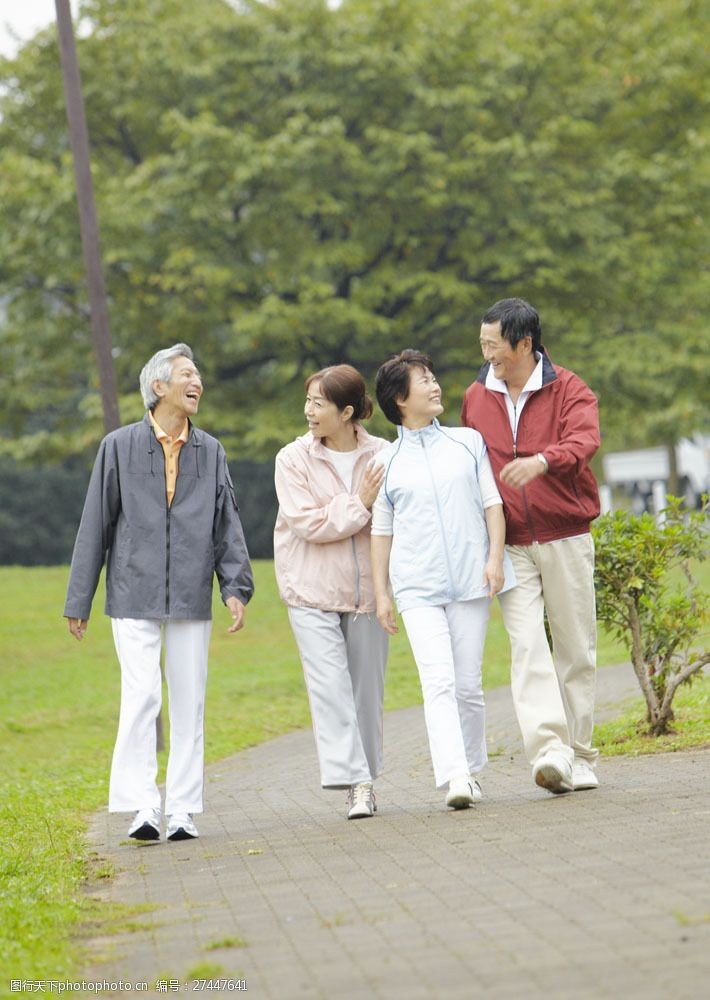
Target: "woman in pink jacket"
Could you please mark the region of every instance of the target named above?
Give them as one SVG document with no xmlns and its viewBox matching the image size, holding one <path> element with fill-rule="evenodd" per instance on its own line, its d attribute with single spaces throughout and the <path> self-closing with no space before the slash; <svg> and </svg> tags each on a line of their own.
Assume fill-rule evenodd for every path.
<svg viewBox="0 0 710 1000">
<path fill-rule="evenodd" d="M 275 482 L 279 508 L 274 535 L 274 556 L 276 576 L 298 647 L 307 686 L 323 788 L 348 788 L 348 819 L 371 817 L 376 809 L 373 784 L 382 769 L 384 675 L 389 637 L 377 621 L 369 553 L 371 509 L 382 482 L 382 466 L 374 467 L 373 456 L 389 442 L 369 435 L 359 423 L 371 415 L 373 408 L 362 376 L 350 365 L 337 365 L 321 370 L 307 378 L 305 412 L 309 432 L 282 449 L 276 457 Z"/>
</svg>

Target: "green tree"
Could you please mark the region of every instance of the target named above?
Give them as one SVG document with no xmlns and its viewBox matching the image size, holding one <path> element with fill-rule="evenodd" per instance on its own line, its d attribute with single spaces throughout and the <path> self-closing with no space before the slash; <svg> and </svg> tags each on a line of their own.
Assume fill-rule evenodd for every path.
<svg viewBox="0 0 710 1000">
<path fill-rule="evenodd" d="M 707 554 L 706 527 L 707 502 L 703 511 L 684 515 L 679 498 L 670 498 L 662 525 L 648 514 L 637 516 L 625 511 L 604 515 L 593 528 L 597 553 L 596 584 L 598 617 L 618 639 L 628 643 L 632 663 L 646 701 L 648 730 L 653 736 L 668 732 L 673 719 L 672 701 L 679 686 L 710 663 L 710 650 L 696 646 L 706 636 L 710 603 L 707 593 L 699 589 L 690 571 L 690 560 L 705 558 Z M 673 573 L 680 570 L 685 587 L 674 582 Z"/>
<path fill-rule="evenodd" d="M 266 458 L 301 428 L 302 377 L 325 363 L 350 361 L 370 376 L 388 353 L 414 344 L 433 354 L 446 391 L 452 421 L 463 390 L 478 368 L 477 327 L 482 309 L 503 295 L 522 294 L 539 306 L 553 359 L 576 369 L 600 393 L 605 440 L 613 444 L 675 438 L 696 424 L 708 401 L 702 370 L 707 276 L 698 266 L 707 193 L 707 140 L 700 130 L 708 97 L 702 85 L 702 4 L 694 1 L 531 0 L 522 6 L 502 0 L 348 0 L 332 11 L 323 0 L 242 3 L 237 12 L 219 0 L 190 5 L 178 0 L 89 0 L 79 54 L 85 88 L 123 412 L 127 420 L 141 412 L 134 386 L 141 362 L 153 349 L 180 338 L 194 345 L 208 386 L 200 421 L 223 437 L 232 453 Z M 0 130 L 0 289 L 7 315 L 0 327 L 0 448 L 23 457 L 79 452 L 100 437 L 100 410 L 91 362 L 78 233 L 56 50 L 49 30 L 5 66 Z"/>
</svg>

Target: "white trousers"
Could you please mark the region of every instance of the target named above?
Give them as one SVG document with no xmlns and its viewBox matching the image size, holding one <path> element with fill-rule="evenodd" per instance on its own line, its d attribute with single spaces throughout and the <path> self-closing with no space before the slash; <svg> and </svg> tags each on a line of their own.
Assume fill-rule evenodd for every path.
<svg viewBox="0 0 710 1000">
<path fill-rule="evenodd" d="M 531 763 L 548 750 L 559 750 L 571 761 L 575 758 L 594 764 L 599 753 L 591 747 L 596 677 L 596 614 L 594 584 L 594 545 L 591 533 L 581 536 L 527 546 L 507 546 L 518 582 L 516 587 L 500 595 L 499 600 L 511 644 L 511 691 L 527 757 Z M 546 610 L 555 652 L 550 650 L 544 626 Z"/>
<path fill-rule="evenodd" d="M 377 778 L 381 774 L 383 765 L 383 707 L 385 670 L 388 648 L 388 637 L 373 614 L 332 612 L 291 606 L 287 610 L 299 651 L 308 694 L 323 788 L 342 788 Z"/>
<path fill-rule="evenodd" d="M 485 734 L 485 705 L 482 684 L 482 659 L 490 607 L 489 598 L 454 603 L 443 606 L 417 607 L 401 613 L 418 670 L 423 694 L 425 719 L 437 789 L 443 787 L 455 776 L 480 772 L 487 761 Z"/>
<path fill-rule="evenodd" d="M 208 653 L 211 621 L 162 621 L 112 618 L 113 635 L 121 670 L 121 704 L 118 731 L 112 762 L 109 792 L 109 812 L 123 812 L 160 806 L 160 793 L 157 786 L 156 719 L 160 710 L 162 690 L 160 662 L 163 641 L 165 648 L 165 671 L 169 695 L 170 746 L 166 779 L 165 814 L 182 812 L 201 813 L 204 765 L 204 711 Z"/>
</svg>

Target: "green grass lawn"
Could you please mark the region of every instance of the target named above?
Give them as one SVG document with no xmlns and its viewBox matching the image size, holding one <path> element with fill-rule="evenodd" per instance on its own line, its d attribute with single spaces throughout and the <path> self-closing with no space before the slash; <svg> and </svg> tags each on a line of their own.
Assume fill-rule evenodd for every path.
<svg viewBox="0 0 710 1000">
<path fill-rule="evenodd" d="M 604 756 L 613 756 L 621 754 L 634 755 L 663 752 L 671 752 L 690 747 L 710 747 L 710 674 L 695 675 L 689 684 L 682 685 L 674 697 L 673 704 L 674 717 L 670 732 L 662 736 L 650 736 L 647 732 L 645 701 L 643 697 L 632 699 L 622 707 L 618 717 L 594 727 L 594 744 Z"/>
<path fill-rule="evenodd" d="M 103 592 L 98 593 L 87 635 L 80 645 L 69 634 L 62 614 L 67 568 L 0 568 L 0 675 L 2 686 L 0 756 L 0 996 L 10 979 L 64 979 L 76 974 L 78 958 L 73 936 L 86 911 L 79 892 L 90 862 L 84 836 L 87 814 L 106 803 L 109 767 L 119 708 L 119 674 L 108 619 L 102 614 Z M 206 753 L 208 762 L 297 727 L 309 726 L 308 708 L 300 665 L 284 608 L 277 595 L 271 561 L 255 562 L 257 594 L 247 610 L 247 626 L 240 634 L 228 635 L 229 615 L 217 600 L 211 647 L 207 702 Z M 418 679 L 403 631 L 392 641 L 386 688 L 386 706 L 389 710 L 421 702 Z M 484 684 L 489 689 L 508 682 L 509 646 L 495 602 L 489 630 L 484 667 Z M 628 659 L 625 650 L 604 636 L 600 637 L 599 664 Z"/>
</svg>

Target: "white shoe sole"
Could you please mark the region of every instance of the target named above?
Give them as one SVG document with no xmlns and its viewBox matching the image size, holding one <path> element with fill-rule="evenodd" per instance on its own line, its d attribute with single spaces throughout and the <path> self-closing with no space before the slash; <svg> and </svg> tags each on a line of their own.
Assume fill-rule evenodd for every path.
<svg viewBox="0 0 710 1000">
<path fill-rule="evenodd" d="M 555 794 L 560 794 L 573 791 L 573 785 L 561 772 L 554 764 L 545 764 L 535 771 L 534 778 L 537 785 Z"/>
<path fill-rule="evenodd" d="M 353 819 L 370 818 L 374 815 L 374 811 L 371 811 L 365 807 L 356 809 L 353 807 L 348 813 L 347 819 Z"/>
<path fill-rule="evenodd" d="M 590 790 L 598 788 L 599 784 L 598 779 L 595 778 L 591 779 L 586 779 L 582 781 L 573 782 L 573 791 Z"/>
</svg>

